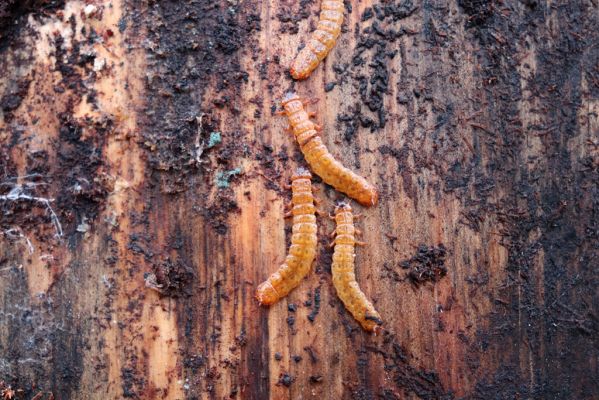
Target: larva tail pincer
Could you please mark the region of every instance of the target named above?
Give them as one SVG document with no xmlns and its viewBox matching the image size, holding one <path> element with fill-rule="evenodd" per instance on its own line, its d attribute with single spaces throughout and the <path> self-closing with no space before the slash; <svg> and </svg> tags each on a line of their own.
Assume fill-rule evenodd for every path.
<svg viewBox="0 0 599 400">
<path fill-rule="evenodd" d="M 260 304 L 271 305 L 287 295 L 293 289 L 297 286 L 310 270 L 316 254 L 317 241 L 316 208 L 314 204 L 311 181 L 311 173 L 303 168 L 298 168 L 291 178 L 292 200 L 292 209 L 286 216 L 293 216 L 293 225 L 291 243 L 285 262 L 264 282 L 257 287 L 256 297 Z"/>
<path fill-rule="evenodd" d="M 378 194 L 374 186 L 360 176 L 345 167 L 332 156 L 324 144 L 316 129 L 316 125 L 309 119 L 309 114 L 305 111 L 303 102 L 296 93 L 287 93 L 282 101 L 283 113 L 287 115 L 294 135 L 306 160 L 313 172 L 322 178 L 324 182 L 332 186 L 337 190 L 349 196 L 365 206 L 372 206 L 377 204 Z"/>
<path fill-rule="evenodd" d="M 305 46 L 298 54 L 292 64 L 290 71 L 293 78 L 297 80 L 305 79 L 316 69 L 318 65 L 327 55 L 334 46 L 340 33 L 343 20 L 344 5 L 342 0 L 323 0 L 321 6 L 321 11 L 318 24 Z"/>
<path fill-rule="evenodd" d="M 356 280 L 354 263 L 355 257 L 354 248 L 356 244 L 363 244 L 355 239 L 356 230 L 354 226 L 352 210 L 349 204 L 343 203 L 336 207 L 334 218 L 336 222 L 336 227 L 334 231 L 335 237 L 333 244 L 335 246 L 332 264 L 332 273 L 333 283 L 339 297 L 342 301 L 346 308 L 361 325 L 365 330 L 374 332 L 376 334 L 381 328 L 382 321 L 377 311 L 361 290 Z"/>
</svg>

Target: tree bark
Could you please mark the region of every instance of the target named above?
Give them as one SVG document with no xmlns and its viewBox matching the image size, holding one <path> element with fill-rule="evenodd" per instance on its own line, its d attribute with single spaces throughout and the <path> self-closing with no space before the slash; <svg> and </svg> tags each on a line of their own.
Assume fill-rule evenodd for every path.
<svg viewBox="0 0 599 400">
<path fill-rule="evenodd" d="M 380 1 L 347 2 L 344 29 L 334 49 L 308 80 L 293 83 L 287 69 L 317 20 L 320 1 L 209 1 L 69 0 L 12 2 L 0 8 L 0 394 L 29 399 L 226 399 L 382 399 L 590 399 L 599 397 L 599 272 L 599 7 L 596 0 L 483 2 L 470 0 Z M 364 332 L 335 295 L 330 273 L 331 257 L 327 235 L 334 227 L 326 217 L 319 217 L 319 252 L 312 272 L 289 296 L 270 308 L 259 307 L 254 289 L 283 262 L 291 233 L 283 209 L 291 194 L 284 187 L 293 169 L 306 164 L 283 118 L 275 113 L 283 94 L 291 89 L 312 100 L 324 141 L 339 160 L 380 188 L 380 205 L 368 209 L 352 204 L 364 217 L 357 224 L 367 245 L 357 248 L 357 280 L 384 320 L 383 331 L 378 337 Z M 343 196 L 316 179 L 322 210 L 329 213 Z"/>
</svg>

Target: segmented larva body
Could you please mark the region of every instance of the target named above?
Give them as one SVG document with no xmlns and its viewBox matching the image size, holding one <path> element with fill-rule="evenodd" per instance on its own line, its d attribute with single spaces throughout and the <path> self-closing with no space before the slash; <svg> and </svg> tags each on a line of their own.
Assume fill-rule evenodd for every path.
<svg viewBox="0 0 599 400">
<path fill-rule="evenodd" d="M 318 65 L 327 55 L 334 46 L 340 33 L 343 20 L 344 5 L 342 0 L 323 0 L 321 6 L 321 11 L 316 30 L 312 33 L 311 37 L 303 49 L 302 48 L 291 65 L 290 72 L 293 78 L 298 80 L 305 79 L 316 69 Z"/>
<path fill-rule="evenodd" d="M 300 283 L 310 270 L 316 254 L 317 240 L 316 209 L 312 192 L 311 173 L 303 168 L 299 168 L 291 178 L 292 200 L 292 210 L 287 214 L 293 216 L 293 223 L 291 243 L 285 262 L 264 282 L 258 286 L 256 296 L 260 304 L 269 305 L 273 304 L 285 296 Z"/>
<path fill-rule="evenodd" d="M 374 307 L 361 290 L 356 280 L 354 263 L 355 257 L 354 249 L 356 244 L 362 243 L 355 240 L 355 236 L 356 230 L 353 223 L 353 216 L 351 207 L 347 204 L 341 204 L 335 210 L 335 219 L 336 223 L 334 245 L 335 246 L 332 264 L 332 273 L 333 283 L 339 296 L 346 308 L 362 326 L 365 330 L 377 332 L 379 330 L 382 323 L 380 316 Z"/>
<path fill-rule="evenodd" d="M 294 93 L 288 93 L 282 103 L 284 111 L 288 118 L 295 137 L 306 160 L 313 172 L 320 176 L 324 182 L 366 206 L 374 206 L 378 200 L 378 193 L 374 186 L 358 175 L 345 167 L 330 154 L 316 130 L 316 126 L 310 119 L 299 96 Z"/>
</svg>

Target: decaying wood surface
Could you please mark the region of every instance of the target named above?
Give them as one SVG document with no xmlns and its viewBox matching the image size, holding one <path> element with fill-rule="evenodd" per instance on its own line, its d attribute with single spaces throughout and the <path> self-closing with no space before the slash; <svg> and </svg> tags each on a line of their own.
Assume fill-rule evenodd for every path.
<svg viewBox="0 0 599 400">
<path fill-rule="evenodd" d="M 599 7 L 596 0 L 566 1 L 346 1 L 346 22 L 336 47 L 307 81 L 294 84 L 288 74 L 289 64 L 317 20 L 319 1 L 264 1 L 8 0 L 0 6 L 0 372 L 2 395 L 30 399 L 354 398 L 359 399 L 598 399 L 599 297 L 597 289 L 599 260 Z M 365 216 L 358 224 L 368 245 L 357 249 L 357 280 L 384 320 L 384 332 L 376 337 L 362 331 L 335 295 L 330 273 L 331 251 L 325 245 L 333 225 L 325 218 L 319 219 L 320 246 L 314 272 L 284 300 L 269 309 L 258 307 L 254 290 L 284 259 L 290 229 L 282 214 L 291 193 L 282 186 L 304 159 L 275 109 L 283 94 L 290 89 L 320 101 L 313 105 L 327 145 L 338 159 L 374 183 L 381 193 L 378 207 L 352 206 Z M 325 212 L 344 197 L 318 182 Z"/>
</svg>

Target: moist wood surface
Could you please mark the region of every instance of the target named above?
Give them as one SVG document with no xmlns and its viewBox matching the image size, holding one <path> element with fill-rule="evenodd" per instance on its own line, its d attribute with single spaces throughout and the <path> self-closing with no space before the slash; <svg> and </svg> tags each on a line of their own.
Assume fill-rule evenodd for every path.
<svg viewBox="0 0 599 400">
<path fill-rule="evenodd" d="M 294 83 L 287 74 L 290 62 L 318 19 L 319 1 L 6 1 L 0 8 L 0 390 L 25 399 L 224 399 L 418 399 L 591 399 L 599 397 L 599 296 L 597 292 L 599 248 L 599 6 L 595 0 L 553 1 L 347 1 L 344 28 L 335 48 L 306 82 Z M 374 183 L 381 193 L 378 207 L 351 206 L 365 217 L 356 224 L 368 245 L 357 249 L 357 282 L 382 316 L 384 332 L 376 337 L 363 332 L 335 295 L 330 273 L 331 251 L 326 245 L 333 223 L 319 218 L 320 246 L 313 273 L 285 299 L 269 309 L 258 307 L 254 289 L 284 261 L 290 230 L 282 211 L 291 194 L 282 185 L 304 160 L 275 107 L 290 88 L 319 102 L 309 107 L 317 113 L 324 141 L 339 160 Z M 322 210 L 330 212 L 342 196 L 317 181 Z"/>
</svg>

